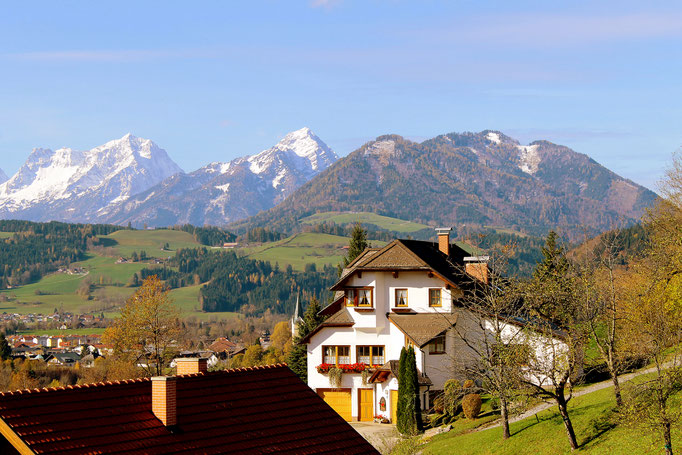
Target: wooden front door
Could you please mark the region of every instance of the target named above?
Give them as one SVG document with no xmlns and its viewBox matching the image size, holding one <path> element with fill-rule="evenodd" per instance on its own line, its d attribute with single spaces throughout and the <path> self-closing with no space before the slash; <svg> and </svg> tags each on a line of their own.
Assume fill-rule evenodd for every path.
<svg viewBox="0 0 682 455">
<path fill-rule="evenodd" d="M 391 413 L 391 423 L 395 425 L 397 422 L 397 413 L 398 395 L 398 391 L 396 390 L 392 390 L 390 391 L 390 395 L 391 401 L 390 399 Z"/>
<path fill-rule="evenodd" d="M 346 421 L 352 421 L 351 393 L 350 389 L 318 389 L 317 392 L 320 397 Z"/>
<path fill-rule="evenodd" d="M 374 393 L 373 389 L 358 389 L 359 411 L 359 421 L 372 421 L 374 415 L 373 410 L 374 397 Z"/>
</svg>

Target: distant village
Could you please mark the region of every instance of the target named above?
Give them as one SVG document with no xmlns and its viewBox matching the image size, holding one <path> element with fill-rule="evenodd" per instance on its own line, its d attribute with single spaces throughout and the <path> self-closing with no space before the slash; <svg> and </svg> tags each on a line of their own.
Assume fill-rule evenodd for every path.
<svg viewBox="0 0 682 455">
<path fill-rule="evenodd" d="M 102 342 L 102 335 L 98 334 L 78 335 L 8 335 L 6 339 L 12 351 L 12 359 L 26 359 L 44 361 L 49 366 L 72 367 L 92 367 L 96 358 L 109 356 L 113 354 L 113 346 Z M 244 353 L 246 347 L 241 344 L 232 342 L 225 337 L 218 337 L 204 349 L 198 350 L 186 350 L 180 351 L 178 357 L 196 358 L 205 359 L 208 367 L 213 367 L 221 361 L 226 361 L 238 354 Z M 260 338 L 261 344 L 265 346 L 269 345 L 269 333 L 263 333 Z M 172 363 L 170 367 L 176 367 Z"/>
</svg>

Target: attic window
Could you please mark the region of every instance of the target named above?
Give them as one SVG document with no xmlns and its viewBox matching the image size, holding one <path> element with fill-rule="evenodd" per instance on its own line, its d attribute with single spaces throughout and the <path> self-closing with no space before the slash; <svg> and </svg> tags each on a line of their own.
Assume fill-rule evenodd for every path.
<svg viewBox="0 0 682 455">
<path fill-rule="evenodd" d="M 407 289 L 395 289 L 395 306 L 398 307 L 406 307 L 408 306 L 407 299 Z"/>
<path fill-rule="evenodd" d="M 442 305 L 441 291 L 440 287 L 435 289 L 429 289 L 429 306 L 432 307 L 441 307 Z"/>
</svg>

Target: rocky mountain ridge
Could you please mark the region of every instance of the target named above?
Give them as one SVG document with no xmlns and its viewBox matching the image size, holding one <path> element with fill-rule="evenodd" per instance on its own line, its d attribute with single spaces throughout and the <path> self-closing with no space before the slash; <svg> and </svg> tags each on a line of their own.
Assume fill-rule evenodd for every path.
<svg viewBox="0 0 682 455">
<path fill-rule="evenodd" d="M 164 226 L 188 223 L 201 226 L 205 224 L 222 225 L 254 215 L 260 211 L 269 209 L 282 201 L 300 186 L 328 167 L 338 159 L 337 155 L 307 127 L 288 134 L 274 146 L 257 154 L 237 158 L 227 163 L 215 162 L 188 174 L 177 174 L 134 196 L 102 211 L 99 217 L 99 221 L 122 224 L 130 221 L 134 225 Z"/>
<path fill-rule="evenodd" d="M 251 226 L 266 226 L 284 231 L 296 230 L 297 220 L 316 212 L 335 211 L 368 211 L 430 225 L 444 225 L 476 227 L 491 226 L 508 227 L 518 231 L 542 235 L 550 229 L 561 229 L 575 238 L 585 233 L 594 233 L 637 221 L 657 196 L 651 191 L 617 175 L 585 155 L 547 141 L 537 141 L 525 146 L 497 131 L 486 130 L 479 133 L 450 133 L 419 143 L 413 142 L 396 135 L 382 136 L 364 145 L 297 190 L 280 205 L 231 227 L 238 230 Z"/>
</svg>

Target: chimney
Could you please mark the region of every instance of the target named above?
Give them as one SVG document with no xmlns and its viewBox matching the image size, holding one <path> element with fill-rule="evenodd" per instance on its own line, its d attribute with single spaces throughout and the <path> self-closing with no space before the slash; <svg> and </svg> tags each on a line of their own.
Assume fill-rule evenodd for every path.
<svg viewBox="0 0 682 455">
<path fill-rule="evenodd" d="M 177 358 L 175 359 L 177 371 L 177 376 L 181 375 L 203 373 L 207 373 L 207 359 L 203 358 Z"/>
<path fill-rule="evenodd" d="M 489 268 L 488 266 L 489 256 L 475 256 L 473 257 L 466 257 L 463 259 L 465 262 L 465 270 L 468 275 L 486 284 L 489 282 Z"/>
<path fill-rule="evenodd" d="M 438 244 L 439 250 L 447 256 L 449 256 L 450 252 L 450 239 L 449 239 L 451 228 L 436 228 L 438 236 Z"/>
<path fill-rule="evenodd" d="M 159 377 L 152 377 L 152 411 L 156 417 L 160 419 L 165 426 L 173 426 L 177 424 L 176 388 L 176 377 L 157 376 Z"/>
</svg>

